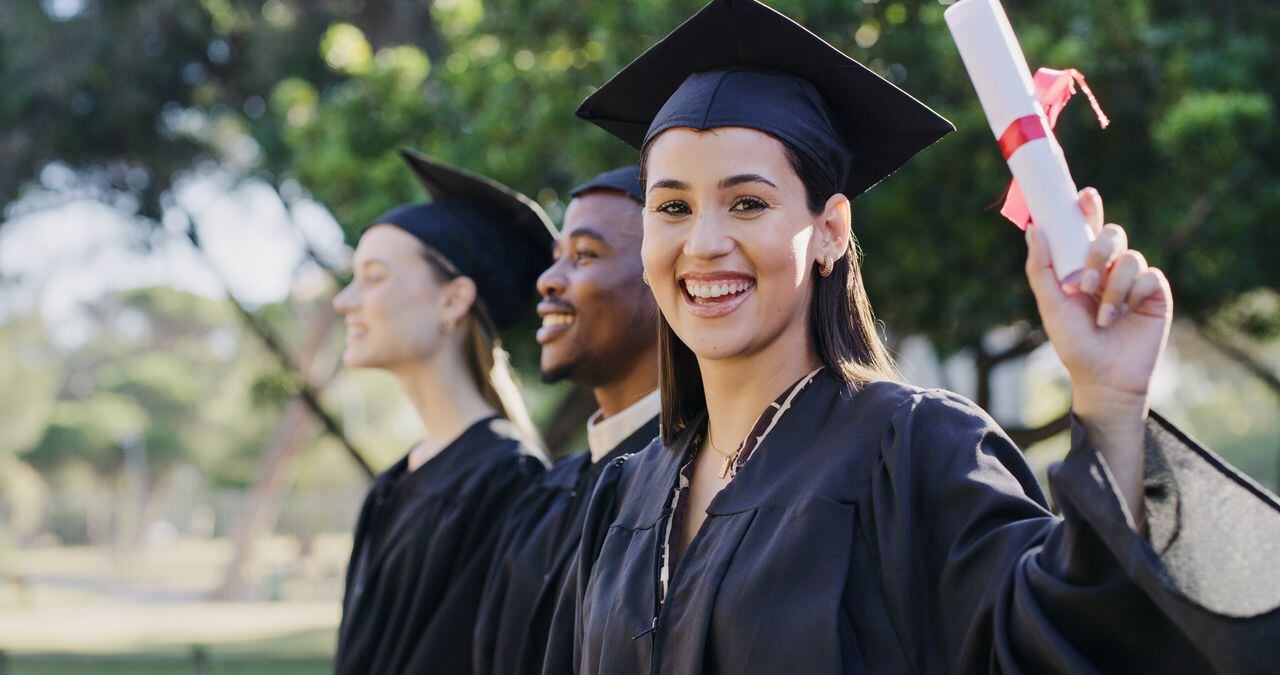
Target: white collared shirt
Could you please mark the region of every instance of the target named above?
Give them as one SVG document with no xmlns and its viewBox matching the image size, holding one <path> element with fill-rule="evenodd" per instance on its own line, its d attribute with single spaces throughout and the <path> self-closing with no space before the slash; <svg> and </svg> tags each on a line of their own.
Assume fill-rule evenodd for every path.
<svg viewBox="0 0 1280 675">
<path fill-rule="evenodd" d="M 659 390 L 655 389 L 647 395 L 616 414 L 605 419 L 601 419 L 602 411 L 598 410 L 592 415 L 587 424 L 588 444 L 592 462 L 597 462 L 605 456 L 660 412 Z"/>
</svg>

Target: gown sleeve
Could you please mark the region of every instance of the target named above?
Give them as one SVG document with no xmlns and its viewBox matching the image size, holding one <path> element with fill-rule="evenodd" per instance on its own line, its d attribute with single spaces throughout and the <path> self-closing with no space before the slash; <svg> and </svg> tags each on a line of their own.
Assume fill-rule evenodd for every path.
<svg viewBox="0 0 1280 675">
<path fill-rule="evenodd" d="M 485 579 L 477 613 L 473 649 L 473 668 L 475 673 L 494 673 L 494 655 L 502 616 L 503 602 L 507 592 L 509 579 L 506 569 L 506 554 L 512 546 L 512 541 L 517 528 L 527 525 L 525 516 L 528 510 L 529 494 L 537 490 L 537 485 L 527 486 L 504 519 L 494 545 L 493 553 Z"/>
<path fill-rule="evenodd" d="M 870 535 L 894 626 L 917 672 L 1262 672 L 1275 666 L 1280 627 L 1280 503 L 1153 413 L 1148 425 L 1145 494 L 1150 539 L 1136 532 L 1102 455 L 1089 444 L 1078 421 L 1073 420 L 1071 451 L 1050 474 L 1050 488 L 1063 515 L 1050 514 L 1020 451 L 985 413 L 959 396 L 932 391 L 912 397 L 895 411 L 882 442 L 880 462 L 872 476 L 864 528 Z"/>
<path fill-rule="evenodd" d="M 586 594 L 586 588 L 610 525 L 617 513 L 618 495 L 623 463 L 627 460 L 627 455 L 608 462 L 598 480 L 586 513 L 580 546 L 574 555 L 566 571 L 554 614 L 542 671 L 546 675 L 559 675 L 578 672 L 582 659 L 583 612 L 581 603 Z M 563 635 L 570 627 L 573 635 Z"/>
</svg>

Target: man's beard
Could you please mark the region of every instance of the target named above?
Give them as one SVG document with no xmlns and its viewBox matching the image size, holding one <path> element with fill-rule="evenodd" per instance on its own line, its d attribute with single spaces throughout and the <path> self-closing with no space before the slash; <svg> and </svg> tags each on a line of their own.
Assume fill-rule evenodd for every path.
<svg viewBox="0 0 1280 675">
<path fill-rule="evenodd" d="M 548 370 L 540 370 L 540 381 L 545 384 L 553 384 L 567 379 L 571 379 L 575 371 L 592 358 L 588 350 L 580 344 L 575 343 L 573 352 L 570 357 Z"/>
</svg>

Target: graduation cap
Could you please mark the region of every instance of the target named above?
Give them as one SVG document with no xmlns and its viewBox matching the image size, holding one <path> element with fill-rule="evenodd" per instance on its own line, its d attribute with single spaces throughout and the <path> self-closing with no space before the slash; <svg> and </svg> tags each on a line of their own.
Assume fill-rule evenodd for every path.
<svg viewBox="0 0 1280 675">
<path fill-rule="evenodd" d="M 686 127 L 702 130 L 727 126 L 751 127 L 779 137 L 815 162 L 851 199 L 861 194 L 907 162 L 911 157 L 955 128 L 946 119 L 789 18 L 755 0 L 714 0 L 626 67 L 583 102 L 576 113 L 639 150 L 667 128 Z"/>
<path fill-rule="evenodd" d="M 569 193 L 570 199 L 576 198 L 585 193 L 596 190 L 608 190 L 622 193 L 643 204 L 645 200 L 643 186 L 639 180 L 639 166 L 634 165 L 607 171 L 596 176 L 587 182 L 572 189 Z"/>
<path fill-rule="evenodd" d="M 401 228 L 444 257 L 459 273 L 475 281 L 479 300 L 499 331 L 509 328 L 533 307 L 532 297 L 537 278 L 551 264 L 551 248 L 556 236 L 555 228 L 541 207 L 531 199 L 495 181 L 440 162 L 413 150 L 403 149 L 399 152 L 433 199 L 430 203 L 401 205 L 376 218 L 373 224 L 389 224 Z"/>
</svg>

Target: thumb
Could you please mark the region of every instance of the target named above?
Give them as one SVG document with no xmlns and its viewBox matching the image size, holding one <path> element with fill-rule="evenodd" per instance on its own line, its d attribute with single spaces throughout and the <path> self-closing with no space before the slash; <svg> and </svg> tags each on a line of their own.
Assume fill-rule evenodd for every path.
<svg viewBox="0 0 1280 675">
<path fill-rule="evenodd" d="M 1063 301 L 1065 295 L 1052 264 L 1047 239 L 1042 231 L 1032 223 L 1026 228 L 1026 237 L 1028 249 L 1025 271 L 1032 291 L 1043 316 L 1047 305 L 1055 305 Z"/>
</svg>

